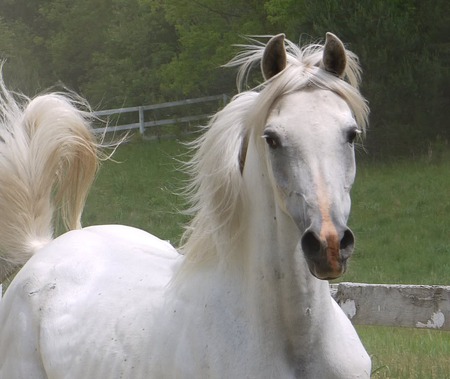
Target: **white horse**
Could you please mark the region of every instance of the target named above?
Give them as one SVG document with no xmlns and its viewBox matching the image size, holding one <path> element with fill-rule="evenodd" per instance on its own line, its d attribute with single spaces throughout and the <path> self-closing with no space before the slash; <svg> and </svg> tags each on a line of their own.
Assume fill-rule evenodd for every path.
<svg viewBox="0 0 450 379">
<path fill-rule="evenodd" d="M 368 109 L 358 89 L 359 69 L 356 58 L 335 35 L 327 33 L 325 46 L 314 45 L 301 49 L 278 34 L 265 45 L 248 46 L 230 64 L 241 66 L 240 77 L 245 77 L 250 66 L 260 61 L 265 82 L 254 90 L 241 93 L 212 118 L 207 129 L 194 146 L 198 149 L 189 166 L 193 178 L 189 189 L 194 217 L 186 232 L 181 254 L 168 243 L 138 229 L 116 225 L 96 226 L 80 229 L 80 213 L 97 165 L 96 146 L 86 116 L 62 95 L 44 95 L 33 100 L 22 110 L 3 86 L 0 146 L 0 244 L 3 273 L 28 261 L 12 282 L 0 304 L 0 375 L 1 379 L 82 378 L 369 378 L 372 363 L 348 319 L 331 297 L 327 279 L 340 277 L 354 248 L 354 236 L 346 224 L 350 210 L 350 192 L 355 176 L 354 140 L 365 128 Z M 71 231 L 52 239 L 52 216 L 57 209 Z"/>
</svg>

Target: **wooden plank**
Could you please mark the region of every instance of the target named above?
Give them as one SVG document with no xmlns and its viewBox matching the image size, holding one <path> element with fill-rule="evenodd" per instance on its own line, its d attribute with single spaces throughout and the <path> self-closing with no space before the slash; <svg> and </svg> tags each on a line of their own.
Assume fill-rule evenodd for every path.
<svg viewBox="0 0 450 379">
<path fill-rule="evenodd" d="M 408 285 L 392 285 L 349 283 L 332 284 L 332 295 L 352 322 L 357 325 L 376 325 L 409 327 L 446 330 L 450 330 L 450 286 Z"/>
</svg>

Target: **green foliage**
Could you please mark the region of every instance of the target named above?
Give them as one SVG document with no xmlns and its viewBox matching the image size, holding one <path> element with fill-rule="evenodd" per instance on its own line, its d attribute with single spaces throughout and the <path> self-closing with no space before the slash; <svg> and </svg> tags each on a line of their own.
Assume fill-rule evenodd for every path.
<svg viewBox="0 0 450 379">
<path fill-rule="evenodd" d="M 40 19 L 34 16 L 37 9 L 34 2 L 32 3 L 24 1 L 9 1 L 0 2 L 0 57 L 5 63 L 3 69 L 5 80 L 9 88 L 21 91 L 28 94 L 35 94 L 43 84 L 44 87 L 49 85 L 46 79 L 40 68 L 45 65 L 46 59 L 40 48 L 42 44 L 42 39 L 37 35 L 36 31 L 39 27 Z"/>
<path fill-rule="evenodd" d="M 264 35 L 285 32 L 292 41 L 300 40 L 302 44 L 322 39 L 327 31 L 335 32 L 360 58 L 364 69 L 362 90 L 371 103 L 371 126 L 366 147 L 373 158 L 383 159 L 387 156 L 419 156 L 425 152 L 447 146 L 450 135 L 447 118 L 450 94 L 448 26 L 449 2 L 445 0 L 351 0 L 344 2 L 337 0 L 194 0 L 172 0 L 168 2 L 160 0 L 3 0 L 0 4 L 0 57 L 8 59 L 4 69 L 7 85 L 31 95 L 60 82 L 82 94 L 97 108 L 112 108 L 127 105 L 138 105 L 220 93 L 235 93 L 234 70 L 219 68 L 237 52 L 233 44 L 245 42 L 242 35 Z"/>
<path fill-rule="evenodd" d="M 92 65 L 92 59 L 94 52 L 101 48 L 106 38 L 106 27 L 109 19 L 103 16 L 109 12 L 109 0 L 55 0 L 48 2 L 40 7 L 39 12 L 45 20 L 48 28 L 45 34 L 45 45 L 51 59 L 52 72 L 55 77 L 63 80 L 64 84 L 80 92 L 82 84 L 85 80 Z"/>
<path fill-rule="evenodd" d="M 147 0 L 113 0 L 110 11 L 111 19 L 108 24 L 106 32 L 108 36 L 102 48 L 94 52 L 92 61 L 93 66 L 88 75 L 88 79 L 83 85 L 83 91 L 90 97 L 96 101 L 101 101 L 103 107 L 144 105 L 164 101 L 164 97 L 160 93 L 162 67 L 170 61 L 175 54 L 174 47 L 177 43 L 175 29 L 164 19 L 164 11 L 161 5 L 156 2 Z"/>
<path fill-rule="evenodd" d="M 399 0 L 393 1 L 354 0 L 344 2 L 337 0 L 305 0 L 301 2 L 290 0 L 269 0 L 270 18 L 281 25 L 285 22 L 291 27 L 286 31 L 294 36 L 300 32 L 305 32 L 314 36 L 322 36 L 328 31 L 335 32 L 360 57 L 363 67 L 363 90 L 370 102 L 372 114 L 367 148 L 373 156 L 382 157 L 387 154 L 392 155 L 421 155 L 437 137 L 449 140 L 450 130 L 443 127 L 445 110 L 450 100 L 448 92 L 449 81 L 448 70 L 449 47 L 445 31 L 448 26 L 449 7 L 446 1 L 432 1 Z M 291 22 L 298 15 L 297 22 Z"/>
<path fill-rule="evenodd" d="M 266 22 L 263 2 L 255 0 L 249 1 L 234 0 L 230 1 L 204 0 L 200 2 L 195 2 L 184 0 L 174 0 L 166 4 L 166 16 L 169 21 L 174 24 L 179 37 L 180 49 L 179 53 L 165 69 L 164 74 L 166 85 L 165 90 L 174 92 L 180 97 L 190 97 L 208 94 L 234 91 L 234 74 L 228 70 L 219 71 L 219 67 L 231 59 L 234 54 L 233 44 L 244 42 L 241 36 L 249 34 L 266 34 L 270 32 L 269 27 Z"/>
</svg>

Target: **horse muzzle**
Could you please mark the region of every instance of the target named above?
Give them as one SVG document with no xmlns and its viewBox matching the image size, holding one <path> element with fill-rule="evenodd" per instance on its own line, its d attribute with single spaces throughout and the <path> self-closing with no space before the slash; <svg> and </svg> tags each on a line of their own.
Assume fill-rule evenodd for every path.
<svg viewBox="0 0 450 379">
<path fill-rule="evenodd" d="M 311 274 L 319 279 L 326 280 L 336 279 L 345 273 L 347 265 L 347 261 L 353 252 L 354 248 L 354 236 L 352 231 L 345 227 L 341 233 L 336 230 L 322 230 L 318 233 L 309 227 L 304 233 L 301 239 L 301 246 L 305 256 Z"/>
</svg>

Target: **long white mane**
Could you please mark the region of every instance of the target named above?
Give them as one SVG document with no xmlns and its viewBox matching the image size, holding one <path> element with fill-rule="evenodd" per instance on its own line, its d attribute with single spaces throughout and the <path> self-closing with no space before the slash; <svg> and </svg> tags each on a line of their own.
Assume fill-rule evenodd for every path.
<svg viewBox="0 0 450 379">
<path fill-rule="evenodd" d="M 360 130 L 364 132 L 367 124 L 369 110 L 366 101 L 359 91 L 360 75 L 361 71 L 357 56 L 346 50 L 347 62 L 344 81 L 319 67 L 323 54 L 324 45 L 314 44 L 302 48 L 286 39 L 287 66 L 282 72 L 251 90 L 236 95 L 228 105 L 214 116 L 205 128 L 205 132 L 191 146 L 197 151 L 187 166 L 192 179 L 187 189 L 191 207 L 190 212 L 194 217 L 184 233 L 182 250 L 186 256 L 185 264 L 202 261 L 210 257 L 220 257 L 222 251 L 233 251 L 233 243 L 242 231 L 241 216 L 244 209 L 246 195 L 243 190 L 242 169 L 242 158 L 247 147 L 250 130 L 255 130 L 254 135 L 260 136 L 267 116 L 274 102 L 281 96 L 310 87 L 317 87 L 330 90 L 344 98 L 354 114 Z M 239 66 L 237 79 L 238 89 L 244 83 L 251 68 L 262 60 L 265 45 L 261 43 L 251 45 L 241 45 L 242 50 L 227 66 Z"/>
</svg>

